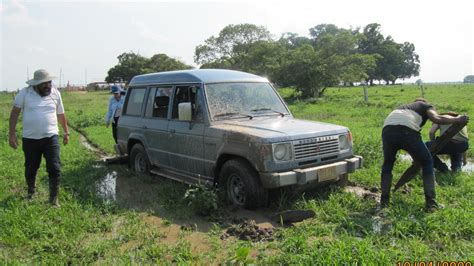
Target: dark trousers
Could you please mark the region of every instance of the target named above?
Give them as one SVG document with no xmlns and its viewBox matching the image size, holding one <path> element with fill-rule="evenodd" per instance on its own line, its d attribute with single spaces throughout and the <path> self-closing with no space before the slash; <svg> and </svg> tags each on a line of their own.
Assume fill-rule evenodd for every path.
<svg viewBox="0 0 474 266">
<path fill-rule="evenodd" d="M 451 140 L 436 154 L 445 154 L 450 156 L 451 164 L 451 171 L 458 171 L 461 169 L 462 165 L 463 153 L 468 150 L 469 146 L 469 142 L 462 142 Z M 441 172 L 445 172 L 449 171 L 447 165 L 440 160 L 438 156 L 434 155 L 433 157 L 434 167 Z M 435 141 L 426 142 L 427 147 L 430 147 Z"/>
<path fill-rule="evenodd" d="M 114 140 L 116 144 L 118 143 L 117 140 L 117 128 L 119 117 L 114 117 L 113 120 L 114 118 L 114 123 L 112 123 L 112 131 Z"/>
<path fill-rule="evenodd" d="M 47 171 L 49 176 L 49 187 L 51 196 L 56 196 L 58 192 L 60 178 L 61 174 L 60 169 L 61 162 L 60 161 L 60 147 L 58 139 L 58 135 L 53 135 L 55 136 L 39 139 L 35 139 L 23 138 L 22 148 L 25 156 L 25 177 L 28 187 L 28 193 L 34 193 L 35 189 L 36 175 L 41 163 L 42 155 L 45 158 Z"/>
<path fill-rule="evenodd" d="M 388 203 L 389 199 L 392 179 L 392 172 L 396 157 L 397 152 L 401 149 L 406 151 L 410 154 L 414 161 L 417 161 L 422 167 L 422 173 L 426 203 L 429 204 L 434 204 L 435 200 L 435 183 L 432 157 L 428 149 L 423 141 L 419 133 L 405 126 L 387 126 L 383 129 L 382 136 L 384 160 L 381 175 L 381 187 L 382 193 L 381 198 L 382 202 Z"/>
</svg>

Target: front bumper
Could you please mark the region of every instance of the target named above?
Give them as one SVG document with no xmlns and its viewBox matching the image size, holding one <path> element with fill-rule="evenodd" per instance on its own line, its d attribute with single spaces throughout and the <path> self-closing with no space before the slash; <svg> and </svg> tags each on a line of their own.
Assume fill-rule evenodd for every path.
<svg viewBox="0 0 474 266">
<path fill-rule="evenodd" d="M 355 172 L 355 170 L 361 168 L 363 164 L 363 158 L 357 155 L 341 161 L 319 166 L 301 169 L 295 169 L 291 171 L 276 173 L 260 173 L 260 177 L 262 182 L 263 187 L 270 189 L 271 188 L 275 188 L 292 185 L 304 186 L 313 183 L 321 183 L 325 182 L 338 181 L 341 175 Z"/>
</svg>

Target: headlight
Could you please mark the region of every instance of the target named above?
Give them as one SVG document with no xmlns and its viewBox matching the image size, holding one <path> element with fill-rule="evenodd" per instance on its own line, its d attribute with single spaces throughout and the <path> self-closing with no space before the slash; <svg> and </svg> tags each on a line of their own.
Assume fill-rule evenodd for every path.
<svg viewBox="0 0 474 266">
<path fill-rule="evenodd" d="M 273 144 L 272 146 L 274 159 L 277 161 L 287 161 L 291 159 L 292 159 L 292 152 L 291 143 L 280 143 L 276 144 Z"/>
<path fill-rule="evenodd" d="M 352 145 L 352 140 L 350 132 L 349 134 L 340 135 L 339 138 L 339 147 L 341 151 L 342 151 L 350 149 Z"/>
</svg>

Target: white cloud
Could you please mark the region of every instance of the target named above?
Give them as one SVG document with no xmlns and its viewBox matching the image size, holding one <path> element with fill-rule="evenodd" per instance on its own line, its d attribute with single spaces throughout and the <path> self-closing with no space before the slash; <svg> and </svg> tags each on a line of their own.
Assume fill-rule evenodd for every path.
<svg viewBox="0 0 474 266">
<path fill-rule="evenodd" d="M 49 25 L 46 21 L 34 18 L 29 14 L 28 10 L 25 5 L 23 5 L 21 1 L 17 0 L 6 0 L 2 5 L 0 9 L 2 16 L 2 23 L 16 25 L 14 26 L 33 27 L 41 27 Z"/>
</svg>

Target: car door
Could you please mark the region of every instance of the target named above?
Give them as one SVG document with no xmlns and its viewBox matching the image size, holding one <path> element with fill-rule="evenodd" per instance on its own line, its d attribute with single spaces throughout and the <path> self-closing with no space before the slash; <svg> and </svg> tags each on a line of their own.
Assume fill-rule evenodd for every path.
<svg viewBox="0 0 474 266">
<path fill-rule="evenodd" d="M 171 112 L 171 119 L 168 127 L 169 137 L 169 153 L 170 165 L 177 170 L 186 172 L 190 174 L 199 175 L 204 175 L 204 160 L 203 135 L 205 126 L 203 116 L 203 95 L 201 85 L 191 85 L 181 86 L 175 86 L 173 101 L 173 108 Z M 191 118 L 186 118 L 180 117 L 179 105 L 182 103 L 191 103 Z"/>
<path fill-rule="evenodd" d="M 169 122 L 168 118 L 170 107 L 170 100 L 172 93 L 172 86 L 150 86 L 145 112 L 143 120 L 143 125 L 145 129 L 144 134 L 148 146 L 147 148 L 148 154 L 153 165 L 160 166 L 169 166 L 168 148 L 168 128 Z"/>
</svg>

